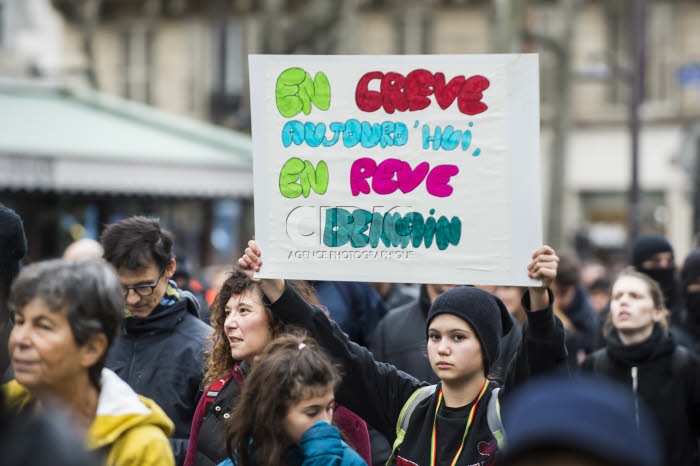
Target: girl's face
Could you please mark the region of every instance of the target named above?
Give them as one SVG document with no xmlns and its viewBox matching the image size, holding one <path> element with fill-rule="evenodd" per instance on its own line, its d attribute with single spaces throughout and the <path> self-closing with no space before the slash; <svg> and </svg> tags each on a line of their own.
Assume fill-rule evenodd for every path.
<svg viewBox="0 0 700 466">
<path fill-rule="evenodd" d="M 94 356 L 90 358 L 86 348 L 78 345 L 75 340 L 66 313 L 49 309 L 41 298 L 35 298 L 24 307 L 14 314 L 14 325 L 10 334 L 8 348 L 16 380 L 34 394 L 64 392 L 78 380 L 80 375 L 86 374 L 88 369 L 95 361 Z"/>
<path fill-rule="evenodd" d="M 622 276 L 613 285 L 610 304 L 612 323 L 617 330 L 625 333 L 650 331 L 656 323 L 661 321 L 664 313 L 662 309 L 655 309 L 649 286 L 642 279 L 631 276 Z"/>
<path fill-rule="evenodd" d="M 314 391 L 312 395 L 297 402 L 290 406 L 284 419 L 283 424 L 286 433 L 295 444 L 300 444 L 302 435 L 317 421 L 324 421 L 330 424 L 333 415 L 335 403 L 334 398 L 334 392 L 332 387 L 327 387 L 327 390 L 320 396 L 318 391 Z"/>
<path fill-rule="evenodd" d="M 234 360 L 251 362 L 254 357 L 258 354 L 272 338 L 272 332 L 267 311 L 263 304 L 261 291 L 256 287 L 248 290 L 242 294 L 232 295 L 226 305 L 225 310 L 224 332 L 230 343 L 231 353 Z"/>
<path fill-rule="evenodd" d="M 443 383 L 457 383 L 469 380 L 476 375 L 484 376 L 483 360 L 480 342 L 470 325 L 462 319 L 452 314 L 440 314 L 432 319 L 428 331 L 428 342 L 427 346 L 430 363 L 433 370 Z"/>
</svg>

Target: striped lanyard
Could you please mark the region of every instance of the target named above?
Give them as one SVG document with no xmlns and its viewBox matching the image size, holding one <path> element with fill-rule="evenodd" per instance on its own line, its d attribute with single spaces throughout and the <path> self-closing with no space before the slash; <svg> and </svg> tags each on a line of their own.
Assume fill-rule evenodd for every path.
<svg viewBox="0 0 700 466">
<path fill-rule="evenodd" d="M 477 409 L 480 400 L 484 394 L 488 386 L 489 381 L 485 380 L 474 404 L 468 416 L 461 444 L 454 458 L 450 464 L 451 466 L 455 466 L 464 446 L 465 441 L 467 436 Z M 438 411 L 443 398 L 442 387 L 439 392 L 434 418 L 431 442 L 431 461 L 430 466 L 436 466 L 436 455 L 437 433 L 436 424 Z"/>
</svg>

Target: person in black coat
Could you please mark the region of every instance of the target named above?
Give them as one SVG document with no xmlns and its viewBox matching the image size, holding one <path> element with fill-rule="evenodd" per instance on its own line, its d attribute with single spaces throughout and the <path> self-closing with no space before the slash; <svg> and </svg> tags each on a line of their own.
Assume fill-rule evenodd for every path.
<svg viewBox="0 0 700 466">
<path fill-rule="evenodd" d="M 375 360 L 388 363 L 420 380 L 435 383 L 439 383 L 439 377 L 432 369 L 428 356 L 425 335 L 426 321 L 431 304 L 440 294 L 454 287 L 454 285 L 438 284 L 425 284 L 420 287 L 419 296 L 410 302 L 390 311 L 379 323 L 376 329 L 370 349 Z M 513 321 L 515 327 L 501 337 L 501 349 L 498 359 L 491 364 L 489 378 L 502 383 L 509 364 L 516 354 L 521 340 L 520 325 Z M 380 466 L 385 464 L 391 452 L 391 446 L 386 439 L 374 429 L 370 429 L 374 465 Z"/>
<path fill-rule="evenodd" d="M 693 352 L 677 344 L 672 335 L 666 329 L 668 313 L 664 305 L 664 296 L 658 284 L 647 275 L 628 267 L 619 275 L 613 285 L 610 306 L 610 315 L 613 327 L 607 335 L 606 346 L 586 358 L 582 366 L 583 371 L 614 379 L 628 387 L 637 397 L 648 405 L 655 417 L 662 435 L 665 449 L 665 464 L 679 466 L 698 464 L 698 436 L 700 432 L 700 361 Z"/>
<path fill-rule="evenodd" d="M 204 362 L 203 352 L 211 327 L 200 320 L 198 302 L 191 293 L 180 290 L 172 279 L 177 265 L 173 253 L 173 237 L 156 219 L 135 216 L 107 226 L 101 236 L 104 257 L 117 271 L 125 300 L 127 317 L 122 335 L 116 340 L 108 356 L 106 367 L 113 370 L 139 394 L 154 400 L 175 424 L 175 431 L 170 441 L 177 465 L 184 464 L 193 416 L 200 397 Z"/>
<path fill-rule="evenodd" d="M 681 279 L 683 290 L 683 294 L 687 312 L 685 328 L 693 339 L 696 350 L 700 345 L 700 249 L 695 249 L 689 253 L 684 261 L 681 273 Z"/>
<path fill-rule="evenodd" d="M 475 287 L 461 286 L 441 294 L 432 305 L 427 318 L 426 331 L 431 365 L 440 378 L 440 383 L 429 388 L 429 395 L 417 404 L 409 417 L 403 441 L 396 451 L 396 465 L 422 464 L 453 464 L 460 466 L 496 460 L 499 453 L 499 433 L 492 430 L 487 418 L 488 407 L 508 390 L 527 377 L 566 366 L 566 353 L 562 323 L 554 316 L 551 306 L 551 294 L 547 288 L 555 276 L 558 259 L 551 247 L 543 246 L 534 252 L 528 270 L 528 277 L 542 280 L 543 287 L 530 287 L 523 297 L 523 303 L 528 312 L 528 322 L 516 361 L 505 378 L 505 388 L 487 378 L 491 363 L 497 359 L 500 351 L 500 337 L 512 327 L 511 317 L 502 302 L 492 294 Z M 307 303 L 283 280 L 263 279 L 261 285 L 270 308 L 283 322 L 303 327 L 342 365 L 345 376 L 336 395 L 337 401 L 349 407 L 393 442 L 397 436 L 396 429 L 400 414 L 406 403 L 417 390 L 428 385 L 388 364 L 375 361 L 368 350 L 350 341 L 335 323 L 328 320 L 320 309 Z M 252 276 L 262 265 L 261 250 L 252 240 L 238 264 Z"/>
<path fill-rule="evenodd" d="M 597 330 L 596 316 L 588 295 L 581 282 L 580 262 L 577 256 L 571 252 L 560 253 L 560 261 L 557 274 L 552 286 L 555 300 L 555 313 L 562 319 L 567 335 L 566 344 L 569 357 L 569 364 L 572 369 L 577 368 L 586 356 L 594 350 Z"/>
</svg>

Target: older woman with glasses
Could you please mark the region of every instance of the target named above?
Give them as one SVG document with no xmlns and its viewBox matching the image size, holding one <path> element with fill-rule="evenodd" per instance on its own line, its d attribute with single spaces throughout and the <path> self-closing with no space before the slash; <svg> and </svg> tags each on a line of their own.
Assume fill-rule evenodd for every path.
<svg viewBox="0 0 700 466">
<path fill-rule="evenodd" d="M 104 368 L 107 353 L 123 322 L 123 302 L 119 282 L 112 268 L 101 262 L 80 262 L 53 260 L 31 265 L 22 270 L 11 290 L 9 305 L 14 325 L 9 338 L 9 355 L 16 379 L 2 387 L 8 407 L 20 416 L 37 416 L 46 410 L 59 409 L 65 412 L 79 435 L 85 438 L 86 448 L 104 456 L 104 463 L 111 466 L 142 465 L 173 465 L 174 459 L 167 437 L 173 430 L 173 424 L 153 400 L 139 396 L 111 370 Z"/>
</svg>

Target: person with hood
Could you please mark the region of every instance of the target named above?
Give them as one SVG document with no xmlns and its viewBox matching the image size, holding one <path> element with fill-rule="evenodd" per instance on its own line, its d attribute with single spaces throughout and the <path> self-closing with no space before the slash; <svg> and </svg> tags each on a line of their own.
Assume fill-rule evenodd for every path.
<svg viewBox="0 0 700 466">
<path fill-rule="evenodd" d="M 436 385 L 428 385 L 386 363 L 377 362 L 368 350 L 351 342 L 335 323 L 326 319 L 322 311 L 306 302 L 282 279 L 263 279 L 260 284 L 270 308 L 283 322 L 303 327 L 342 365 L 345 376 L 336 394 L 336 400 L 359 415 L 394 443 L 393 462 L 398 465 L 426 465 L 449 464 L 457 466 L 495 463 L 502 448 L 503 430 L 497 426 L 499 400 L 520 381 L 532 375 L 560 368 L 566 371 L 566 351 L 562 323 L 554 316 L 551 306 L 551 292 L 546 288 L 556 276 L 558 258 L 551 247 L 543 246 L 533 253 L 527 272 L 529 278 L 542 280 L 542 287 L 530 287 L 523 297 L 523 303 L 528 313 L 528 325 L 524 327 L 522 339 L 517 358 L 505 376 L 505 387 L 487 378 L 491 364 L 498 359 L 501 338 L 513 325 L 508 311 L 500 300 L 486 291 L 474 287 L 462 286 L 443 292 L 431 305 L 426 322 L 427 349 L 432 368 L 441 381 Z M 261 251 L 254 240 L 237 263 L 252 276 L 262 266 Z"/>
<path fill-rule="evenodd" d="M 106 466 L 155 465 L 169 466 L 175 463 L 167 437 L 173 432 L 173 424 L 155 402 L 145 397 L 140 397 L 112 371 L 104 367 L 107 352 L 118 334 L 123 321 L 123 302 L 119 281 L 113 269 L 101 261 L 76 262 L 58 259 L 32 264 L 22 270 L 11 289 L 9 307 L 14 325 L 9 338 L 9 357 L 16 378 L 2 387 L 6 409 L 20 417 L 41 417 L 59 410 L 70 420 L 70 424 L 85 440 L 85 448 L 98 454 Z"/>
<path fill-rule="evenodd" d="M 676 343 L 672 334 L 667 331 L 668 312 L 665 307 L 664 296 L 658 283 L 647 275 L 629 267 L 621 272 L 613 284 L 610 305 L 610 316 L 612 328 L 606 336 L 606 346 L 587 357 L 582 364 L 582 371 L 613 379 L 625 385 L 635 396 L 648 404 L 663 436 L 664 452 L 664 464 L 676 466 L 698 465 L 698 436 L 700 432 L 700 361 L 693 352 Z"/>
<path fill-rule="evenodd" d="M 7 344 L 10 328 L 9 316 L 6 305 L 12 282 L 19 272 L 21 261 L 27 253 L 27 242 L 21 217 L 12 209 L 0 204 L 0 377 L 5 373 L 9 363 L 7 356 Z"/>
<path fill-rule="evenodd" d="M 697 349 L 700 345 L 700 249 L 695 249 L 688 254 L 684 261 L 681 273 L 681 279 L 687 314 L 686 319 L 686 329 L 693 339 Z"/>
<path fill-rule="evenodd" d="M 636 270 L 649 276 L 659 284 L 663 293 L 665 307 L 670 313 L 670 323 L 680 325 L 685 324 L 685 308 L 683 300 L 683 292 L 676 268 L 674 250 L 667 238 L 658 234 L 646 234 L 635 239 L 631 246 L 631 264 Z"/>
<path fill-rule="evenodd" d="M 135 216 L 107 226 L 101 235 L 104 257 L 117 271 L 126 308 L 126 318 L 123 332 L 116 340 L 108 356 L 106 366 L 111 369 L 139 394 L 153 399 L 174 422 L 175 430 L 171 442 L 177 465 L 183 465 L 186 454 L 192 419 L 201 394 L 204 361 L 203 352 L 211 327 L 199 319 L 198 300 L 190 293 L 179 289 L 171 279 L 177 267 L 173 252 L 173 235 L 161 227 L 157 219 Z"/>
</svg>

